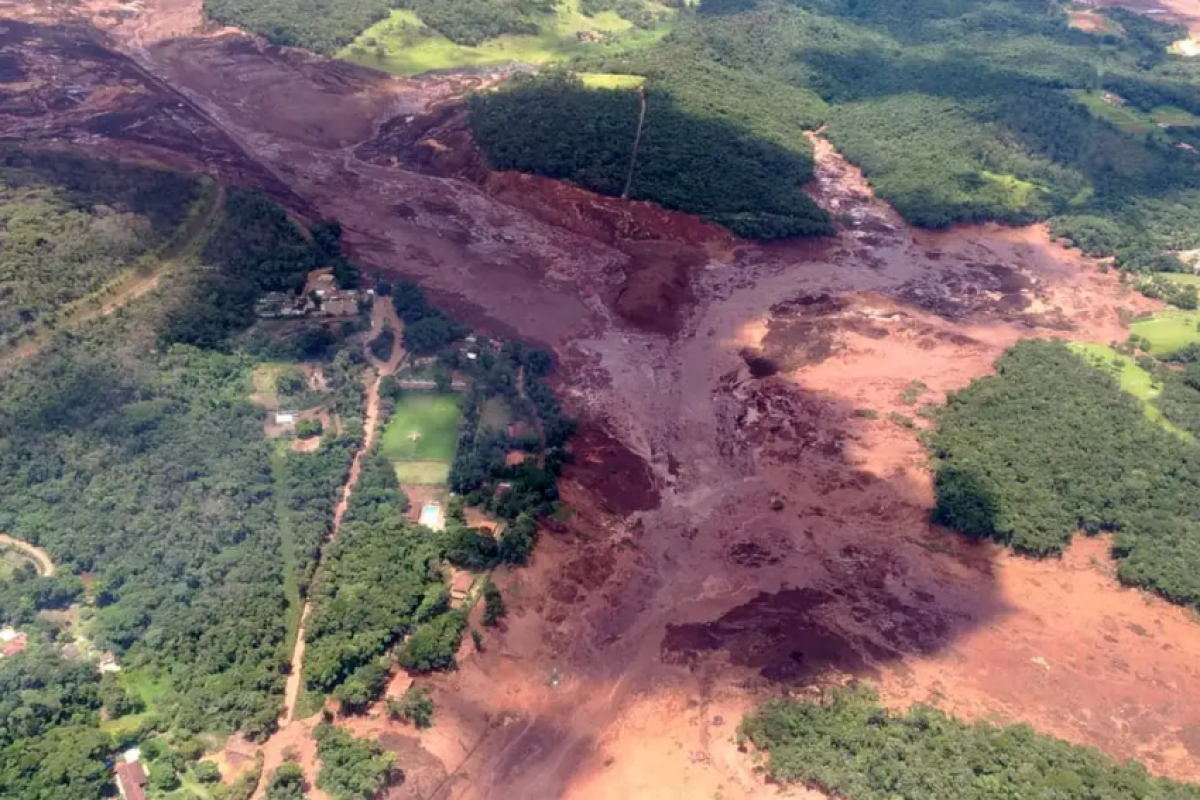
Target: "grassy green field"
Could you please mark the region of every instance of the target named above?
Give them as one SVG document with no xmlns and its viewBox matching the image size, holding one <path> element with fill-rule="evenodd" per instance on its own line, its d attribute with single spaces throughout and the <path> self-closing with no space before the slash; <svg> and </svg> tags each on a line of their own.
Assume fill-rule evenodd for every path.
<svg viewBox="0 0 1200 800">
<path fill-rule="evenodd" d="M 1157 276 L 1174 283 L 1185 285 L 1195 285 L 1200 286 L 1200 275 L 1180 273 L 1157 273 Z"/>
<path fill-rule="evenodd" d="M 607 89 L 633 89 L 642 86 L 646 81 L 645 76 L 619 74 L 583 72 L 575 74 L 584 85 L 590 88 Z"/>
<path fill-rule="evenodd" d="M 12 575 L 16 570 L 21 568 L 27 564 L 34 563 L 26 556 L 16 549 L 0 547 L 0 579 L 6 578 Z"/>
<path fill-rule="evenodd" d="M 1148 318 L 1135 321 L 1130 326 L 1131 332 L 1147 339 L 1151 342 L 1150 354 L 1157 356 L 1169 354 L 1188 344 L 1200 341 L 1200 311 L 1168 310 L 1159 312 Z"/>
<path fill-rule="evenodd" d="M 435 485 L 447 483 L 451 464 L 445 461 L 401 461 L 394 464 L 398 481 L 402 485 Z"/>
<path fill-rule="evenodd" d="M 1191 439 L 1190 435 L 1165 419 L 1153 401 L 1161 392 L 1152 375 L 1138 366 L 1134 358 L 1117 352 L 1110 346 L 1089 343 L 1071 342 L 1070 346 L 1072 350 L 1086 358 L 1092 365 L 1109 373 L 1116 377 L 1122 389 L 1141 400 L 1147 418 L 1159 424 L 1169 431 L 1185 439 Z"/>
<path fill-rule="evenodd" d="M 128 668 L 117 674 L 117 681 L 129 694 L 140 698 L 146 706 L 142 713 L 129 715 L 113 720 L 107 720 L 101 723 L 101 730 L 115 736 L 120 736 L 137 730 L 141 723 L 156 713 L 160 702 L 170 688 L 165 678 L 156 678 L 152 675 L 140 670 Z"/>
<path fill-rule="evenodd" d="M 425 393 L 406 393 L 399 402 L 382 438 L 381 453 L 395 464 L 399 481 L 403 484 L 438 484 L 446 481 L 456 450 L 461 413 L 456 395 Z"/>
<path fill-rule="evenodd" d="M 613 12 L 605 12 L 589 18 L 579 11 L 579 0 L 564 0 L 546 20 L 538 34 L 501 36 L 476 46 L 459 45 L 427 27 L 413 11 L 393 10 L 388 18 L 369 28 L 339 53 L 337 57 L 372 68 L 403 75 L 411 75 L 434 70 L 498 65 L 509 63 L 541 64 L 569 59 L 577 56 L 614 54 L 655 44 L 670 32 L 672 25 L 668 21 L 653 28 L 639 29 Z M 590 31 L 603 37 L 603 41 L 580 41 L 579 34 Z M 674 11 L 647 0 L 646 5 L 661 11 L 664 16 L 674 15 Z"/>
<path fill-rule="evenodd" d="M 1128 133 L 1144 134 L 1155 129 L 1159 123 L 1181 127 L 1191 127 L 1200 126 L 1200 118 L 1184 110 L 1170 107 L 1161 107 L 1148 114 L 1130 105 L 1123 106 L 1105 101 L 1100 93 L 1076 91 L 1072 93 L 1076 100 L 1085 105 L 1094 116 L 1107 120 Z"/>
</svg>

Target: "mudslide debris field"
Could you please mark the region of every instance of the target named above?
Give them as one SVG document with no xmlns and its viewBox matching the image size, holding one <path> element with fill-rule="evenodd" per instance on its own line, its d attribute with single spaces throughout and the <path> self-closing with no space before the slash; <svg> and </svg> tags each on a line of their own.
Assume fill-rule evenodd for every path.
<svg viewBox="0 0 1200 800">
<path fill-rule="evenodd" d="M 459 672 L 435 677 L 439 724 L 419 734 L 379 715 L 343 722 L 398 753 L 407 778 L 390 799 L 762 797 L 764 786 L 734 742 L 737 722 L 748 707 L 781 689 L 872 677 L 889 703 L 931 702 L 966 718 L 1029 722 L 1041 731 L 1142 761 L 1156 774 L 1200 779 L 1200 710 L 1178 699 L 1200 694 L 1200 631 L 1184 610 L 1117 584 L 1103 540 L 1080 539 L 1062 560 L 1034 562 L 930 526 L 933 488 L 918 430 L 895 421 L 986 374 L 1003 350 L 1023 337 L 1060 337 L 1106 344 L 1126 337 L 1119 310 L 1158 308 L 1079 255 L 1051 243 L 1043 227 L 963 226 L 940 232 L 914 231 L 873 195 L 862 175 L 819 137 L 813 196 L 844 223 L 836 238 L 757 246 L 688 216 L 527 176 L 488 172 L 454 104 L 467 91 L 503 77 L 502 71 L 400 79 L 203 27 L 198 0 L 147 0 L 137 13 L 106 0 L 59 6 L 0 0 L 0 54 L 13 76 L 0 109 L 0 136 L 44 147 L 67 147 L 215 174 L 224 181 L 263 188 L 302 219 L 337 218 L 354 259 L 382 275 L 418 280 L 439 304 L 471 324 L 552 347 L 561 361 L 557 388 L 583 424 L 560 490 L 571 511 L 544 537 L 531 567 L 499 575 L 510 617 L 485 652 L 461 655 Z M 915 379 L 923 386 L 915 406 L 902 397 Z"/>
</svg>

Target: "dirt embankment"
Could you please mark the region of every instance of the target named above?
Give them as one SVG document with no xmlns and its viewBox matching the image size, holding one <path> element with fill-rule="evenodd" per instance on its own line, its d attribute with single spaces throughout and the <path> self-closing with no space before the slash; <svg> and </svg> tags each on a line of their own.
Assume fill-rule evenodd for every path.
<svg viewBox="0 0 1200 800">
<path fill-rule="evenodd" d="M 813 195 L 846 223 L 834 240 L 754 246 L 692 218 L 520 175 L 480 175 L 448 112 L 419 131 L 427 157 L 388 144 L 423 114 L 445 107 L 473 78 L 393 79 L 226 35 L 176 30 L 186 0 L 149 0 L 143 14 L 108 25 L 111 41 L 135 61 L 153 110 L 173 104 L 203 140 L 189 143 L 168 126 L 162 141 L 132 125 L 106 125 L 88 137 L 88 113 L 104 117 L 109 101 L 92 89 L 89 106 L 0 116 L 0 130 L 36 137 L 48 130 L 94 150 L 160 154 L 166 163 L 196 164 L 214 143 L 229 142 L 226 171 L 343 222 L 353 255 L 368 267 L 421 281 L 442 303 L 474 323 L 552 346 L 561 358 L 563 397 L 586 420 L 560 491 L 569 510 L 543 536 L 532 566 L 498 576 L 512 611 L 503 629 L 486 633 L 483 653 L 465 644 L 458 672 L 433 678 L 438 724 L 422 734 L 371 716 L 345 723 L 398 751 L 410 778 L 390 798 L 454 798 L 761 797 L 766 790 L 734 743 L 733 729 L 745 708 L 780 691 L 857 677 L 876 678 L 889 702 L 930 701 L 968 717 L 1019 721 L 1121 757 L 1138 756 L 1157 774 L 1200 778 L 1200 714 L 1178 699 L 1200 692 L 1200 631 L 1181 610 L 1117 585 L 1101 542 L 1084 540 L 1061 561 L 1030 562 L 929 526 L 932 485 L 917 433 L 919 408 L 987 373 L 1003 349 L 1025 336 L 1061 336 L 1103 342 L 1125 338 L 1119 311 L 1150 306 L 1080 257 L 1050 244 L 1043 229 L 970 226 L 942 232 L 913 231 L 873 197 L 863 177 L 820 140 Z M 270 744 L 272 754 L 291 736 L 311 767 L 311 738 L 294 724 Z M 38 60 L 42 45 L 28 39 L 20 58 Z M 915 403 L 905 400 L 915 378 L 924 384 Z"/>
</svg>

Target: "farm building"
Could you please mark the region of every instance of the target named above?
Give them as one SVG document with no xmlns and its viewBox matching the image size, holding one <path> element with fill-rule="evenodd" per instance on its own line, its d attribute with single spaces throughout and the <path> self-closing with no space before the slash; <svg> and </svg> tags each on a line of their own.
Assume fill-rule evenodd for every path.
<svg viewBox="0 0 1200 800">
<path fill-rule="evenodd" d="M 279 411 L 274 413 L 274 424 L 278 426 L 287 426 L 296 424 L 298 414 L 294 411 Z"/>
<path fill-rule="evenodd" d="M 0 657 L 5 657 L 14 656 L 23 651 L 27 644 L 27 635 L 23 632 L 18 631 L 11 627 L 6 627 L 0 630 Z"/>
<path fill-rule="evenodd" d="M 145 800 L 145 793 L 144 788 L 147 782 L 146 772 L 139 761 L 119 763 L 114 769 L 115 777 L 119 793 L 123 800 Z"/>
</svg>

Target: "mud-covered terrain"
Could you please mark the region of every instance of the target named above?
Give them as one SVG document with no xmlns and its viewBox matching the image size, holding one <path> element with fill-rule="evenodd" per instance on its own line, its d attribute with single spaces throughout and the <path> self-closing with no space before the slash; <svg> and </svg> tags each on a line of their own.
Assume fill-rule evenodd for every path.
<svg viewBox="0 0 1200 800">
<path fill-rule="evenodd" d="M 964 717 L 1029 722 L 1042 731 L 1143 761 L 1158 774 L 1200 779 L 1200 709 L 1181 700 L 1200 692 L 1200 629 L 1178 608 L 1117 585 L 1102 541 L 1081 541 L 1060 561 L 1032 562 L 929 526 L 932 487 L 918 433 L 921 407 L 989 372 L 995 357 L 1022 336 L 1054 336 L 1106 343 L 1126 337 L 1119 311 L 1152 306 L 1080 256 L 1050 243 L 1044 229 L 977 226 L 936 233 L 913 231 L 873 196 L 861 175 L 820 139 L 813 195 L 844 223 L 836 239 L 755 246 L 687 216 L 526 176 L 489 174 L 465 132 L 453 99 L 500 74 L 400 80 L 202 27 L 197 0 L 152 0 L 123 7 L 101 0 L 61 7 L 0 0 L 0 17 L 25 19 L 0 27 L 0 135 L 201 169 L 266 189 L 304 218 L 339 218 L 354 257 L 375 271 L 417 279 L 445 306 L 473 324 L 547 344 L 560 356 L 560 392 L 585 423 L 561 489 L 572 513 L 546 533 L 531 567 L 499 576 L 512 613 L 482 655 L 465 646 L 459 672 L 434 679 L 438 725 L 421 735 L 373 715 L 343 722 L 398 752 L 407 779 L 391 798 L 773 797 L 733 742 L 742 711 L 771 694 L 855 676 L 874 678 L 891 703 L 932 702 Z"/>
</svg>

